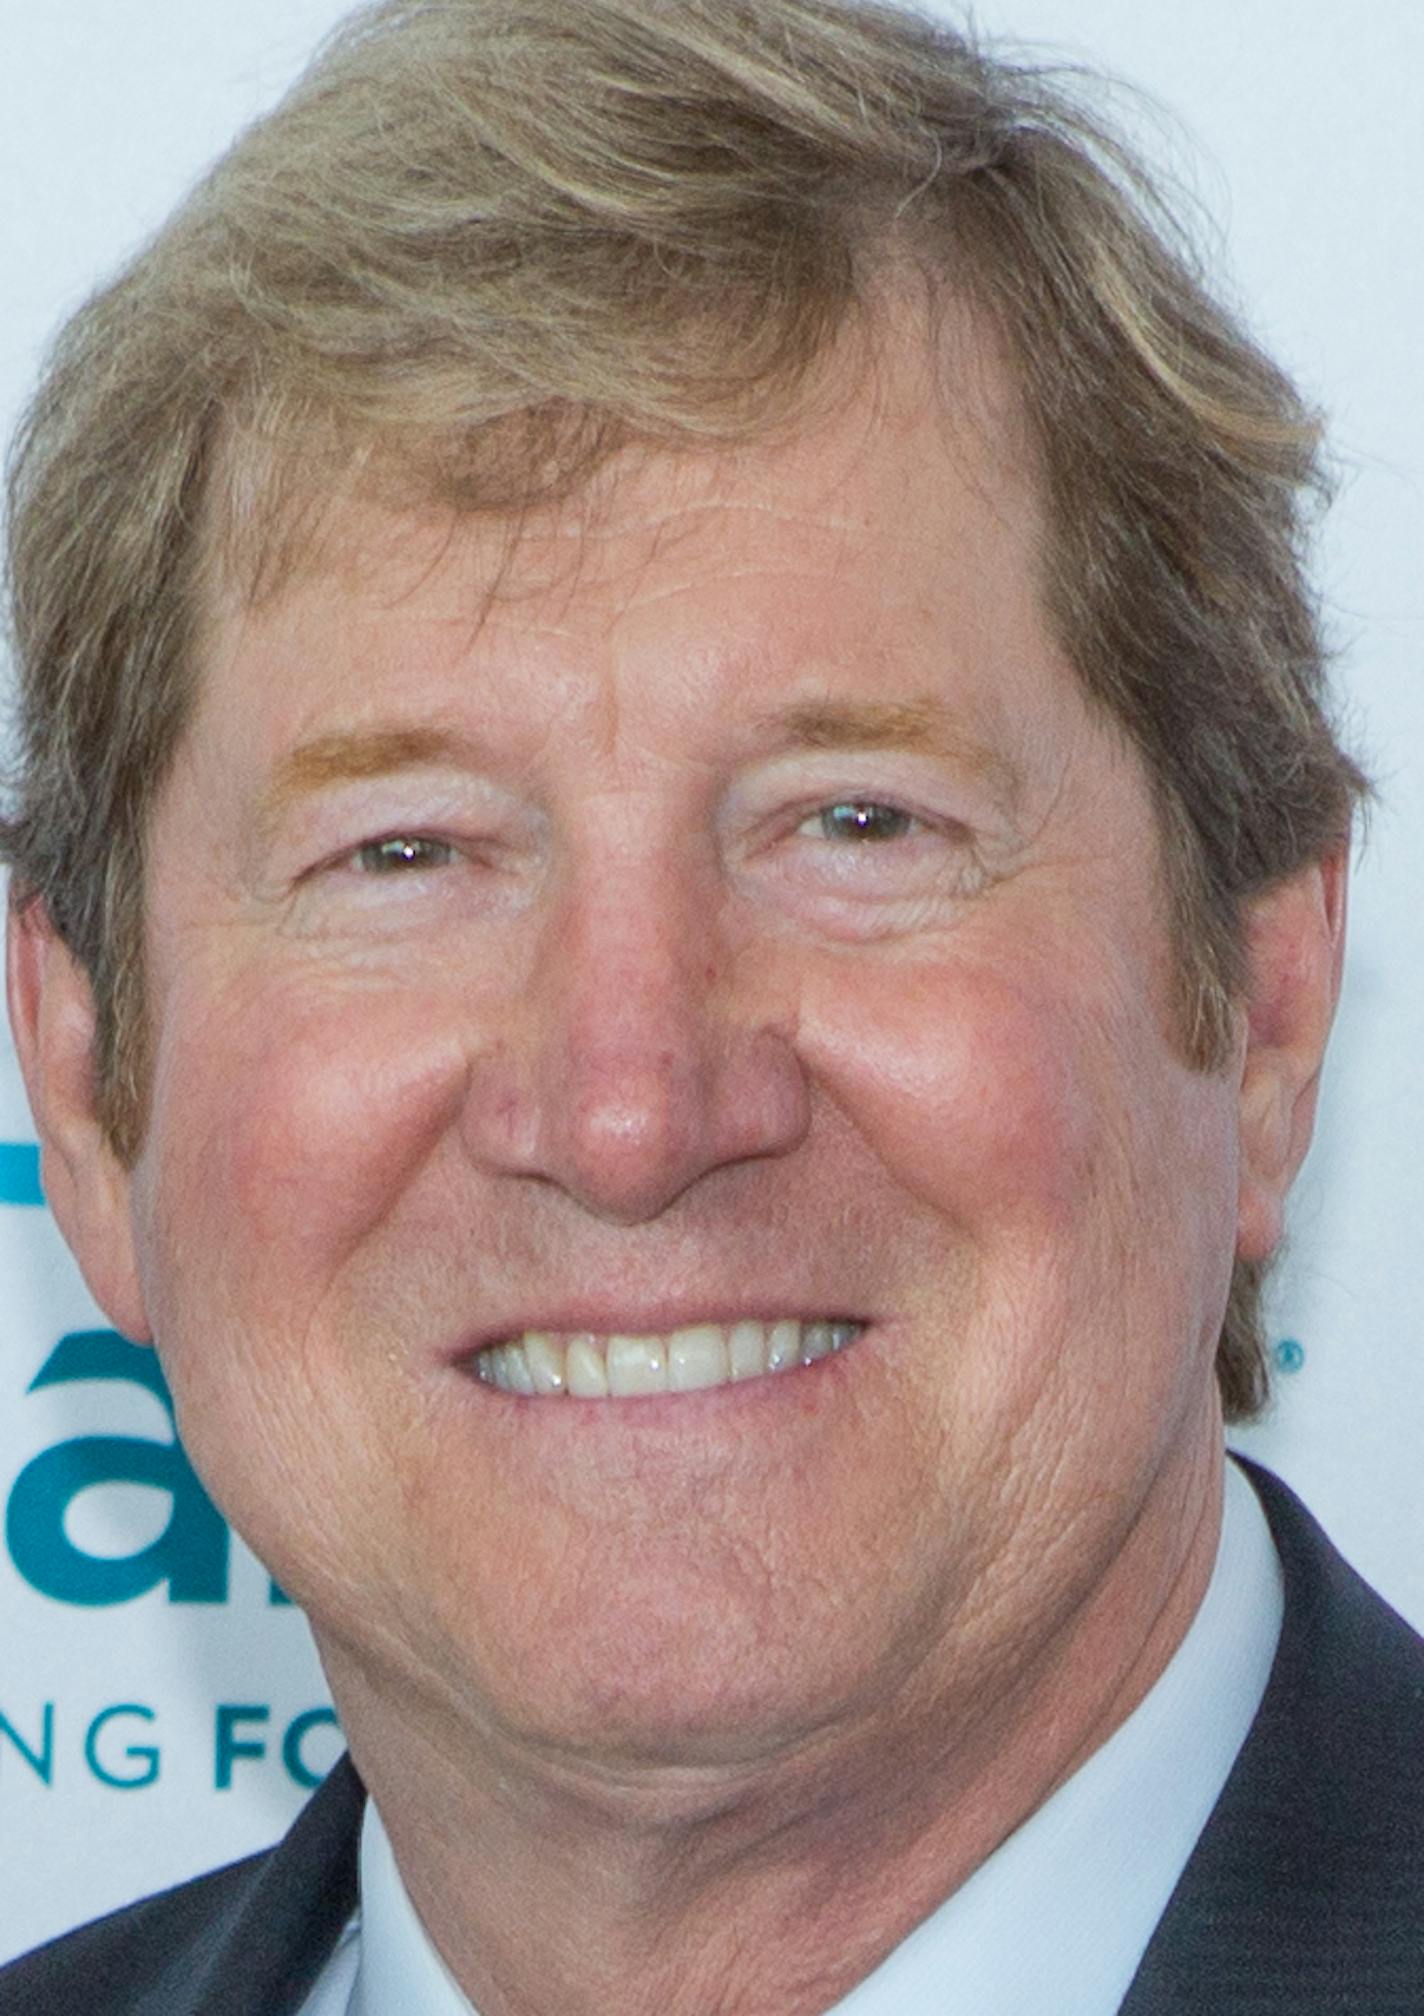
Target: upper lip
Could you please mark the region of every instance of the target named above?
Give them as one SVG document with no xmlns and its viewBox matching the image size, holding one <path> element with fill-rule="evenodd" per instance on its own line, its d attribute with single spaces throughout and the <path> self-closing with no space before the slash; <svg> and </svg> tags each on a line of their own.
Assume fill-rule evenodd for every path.
<svg viewBox="0 0 1424 2016">
<path fill-rule="evenodd" d="M 657 1335 L 701 1324 L 724 1326 L 747 1320 L 769 1324 L 781 1321 L 844 1321 L 865 1325 L 872 1319 L 841 1298 L 813 1302 L 799 1296 L 780 1298 L 770 1296 L 731 1303 L 710 1298 L 698 1302 L 683 1297 L 654 1303 L 629 1304 L 596 1298 L 523 1310 L 464 1335 L 453 1356 L 463 1359 L 481 1350 L 516 1340 L 528 1331 L 567 1335 Z"/>
</svg>

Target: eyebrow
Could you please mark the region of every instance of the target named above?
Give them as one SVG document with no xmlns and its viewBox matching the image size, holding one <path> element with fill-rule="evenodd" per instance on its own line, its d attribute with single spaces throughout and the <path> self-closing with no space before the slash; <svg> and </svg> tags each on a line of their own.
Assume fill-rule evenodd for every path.
<svg viewBox="0 0 1424 2016">
<path fill-rule="evenodd" d="M 780 750 L 902 749 L 948 760 L 981 778 L 999 801 L 1011 807 L 1021 795 L 1024 779 L 1018 766 L 1008 757 L 968 736 L 952 711 L 934 694 L 895 701 L 817 701 L 800 703 L 762 716 L 760 724 Z"/>
<path fill-rule="evenodd" d="M 324 788 L 419 767 L 468 764 L 477 747 L 469 738 L 444 729 L 416 725 L 330 733 L 299 744 L 282 758 L 262 794 L 258 812 L 261 826 L 270 831 L 294 802 Z"/>
<path fill-rule="evenodd" d="M 999 801 L 1011 807 L 1019 797 L 1024 780 L 1012 760 L 967 736 L 951 711 L 934 695 L 894 701 L 808 701 L 762 714 L 756 726 L 778 752 L 899 748 L 952 761 L 981 778 Z M 258 814 L 263 828 L 270 831 L 294 802 L 324 788 L 419 767 L 467 765 L 480 756 L 480 744 L 452 730 L 425 726 L 380 727 L 330 733 L 303 742 L 283 756 L 262 795 Z"/>
</svg>

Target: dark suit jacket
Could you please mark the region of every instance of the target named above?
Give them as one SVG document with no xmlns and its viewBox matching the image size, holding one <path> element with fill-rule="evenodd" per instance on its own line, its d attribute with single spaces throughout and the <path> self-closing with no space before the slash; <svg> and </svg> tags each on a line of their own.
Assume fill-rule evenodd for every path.
<svg viewBox="0 0 1424 2016">
<path fill-rule="evenodd" d="M 1286 1578 L 1282 1638 L 1260 1712 L 1139 1969 L 1120 2016 L 1424 2016 L 1424 1644 L 1346 1565 L 1296 1498 L 1270 1474 L 1246 1465 L 1267 1512 Z M 0 1970 L 0 2016 L 278 2016 L 299 2009 L 354 1906 L 362 1789 L 352 1767 L 342 1762 L 276 1848 L 96 1922 Z M 1023 2016 L 1075 2016 L 1069 2010 Z"/>
</svg>

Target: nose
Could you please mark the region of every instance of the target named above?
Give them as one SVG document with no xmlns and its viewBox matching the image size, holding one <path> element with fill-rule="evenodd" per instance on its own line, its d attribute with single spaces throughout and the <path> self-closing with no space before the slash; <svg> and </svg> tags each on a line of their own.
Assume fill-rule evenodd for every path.
<svg viewBox="0 0 1424 2016">
<path fill-rule="evenodd" d="M 722 944 L 711 905 L 674 875 L 612 873 L 587 880 L 542 925 L 527 990 L 514 1015 L 515 1039 L 499 1044 L 499 1062 L 488 1073 L 477 1066 L 467 1112 L 471 1145 L 486 1166 L 553 1183 L 600 1220 L 627 1225 L 648 1222 L 714 1170 L 792 1152 L 808 1131 L 811 1104 L 792 1029 L 769 1003 L 765 968 L 755 975 Z"/>
</svg>

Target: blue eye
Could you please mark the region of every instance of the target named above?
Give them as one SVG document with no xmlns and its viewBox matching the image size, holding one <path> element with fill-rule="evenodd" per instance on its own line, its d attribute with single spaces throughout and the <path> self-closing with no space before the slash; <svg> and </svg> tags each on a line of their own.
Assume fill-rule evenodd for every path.
<svg viewBox="0 0 1424 2016">
<path fill-rule="evenodd" d="M 446 866 L 453 858 L 454 850 L 450 843 L 417 835 L 397 834 L 363 844 L 355 850 L 354 861 L 361 872 L 379 876 Z"/>
<path fill-rule="evenodd" d="M 824 807 L 814 816 L 823 838 L 833 841 L 890 841 L 906 837 L 916 823 L 911 815 L 894 806 L 874 801 L 854 800 L 840 802 Z"/>
</svg>

